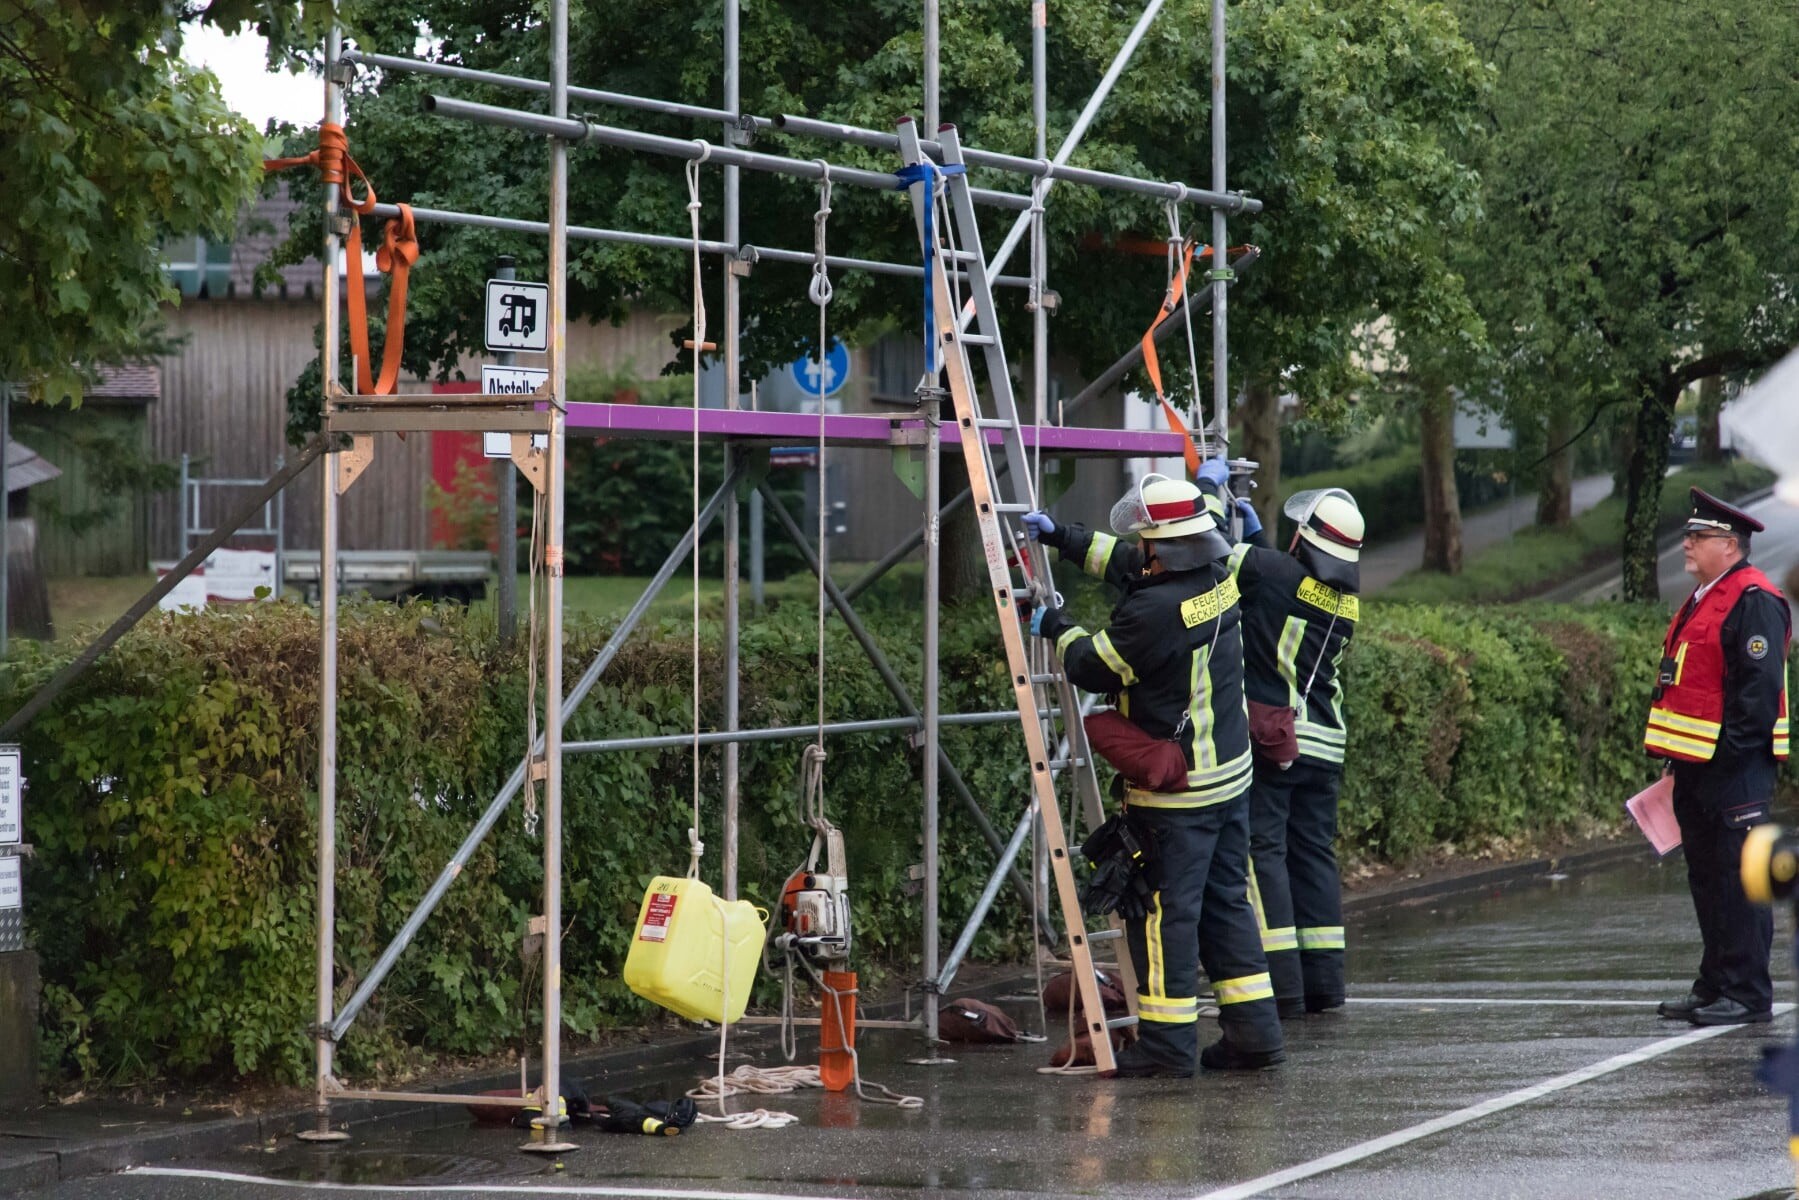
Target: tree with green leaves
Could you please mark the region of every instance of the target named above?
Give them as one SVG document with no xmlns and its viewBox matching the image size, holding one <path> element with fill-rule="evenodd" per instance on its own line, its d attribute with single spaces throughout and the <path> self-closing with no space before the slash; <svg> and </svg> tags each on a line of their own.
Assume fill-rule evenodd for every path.
<svg viewBox="0 0 1799 1200">
<path fill-rule="evenodd" d="M 1468 252 L 1467 272 L 1503 365 L 1500 381 L 1517 421 L 1546 425 L 1552 449 L 1609 414 L 1624 428 L 1631 446 L 1626 464 L 1625 595 L 1642 601 L 1656 598 L 1655 527 L 1676 402 L 1689 386 L 1767 366 L 1799 338 L 1799 310 L 1790 301 L 1799 279 L 1799 200 L 1789 183 L 1799 169 L 1799 149 L 1789 132 L 1799 121 L 1799 92 L 1791 82 L 1799 31 L 1788 9 L 1740 0 L 1685 6 L 1613 0 L 1458 0 L 1464 28 L 1496 73 L 1482 119 L 1487 132 L 1477 161 L 1483 176 L 1485 220 Z"/>
<path fill-rule="evenodd" d="M 1229 10 L 1228 110 L 1232 184 L 1265 201 L 1265 214 L 1231 223 L 1232 240 L 1258 242 L 1267 256 L 1232 297 L 1232 366 L 1254 399 L 1292 390 L 1325 407 L 1339 404 L 1354 380 L 1355 329 L 1378 311 L 1437 313 L 1456 306 L 1454 277 L 1442 269 L 1435 234 L 1444 214 L 1473 206 L 1475 181 L 1445 148 L 1447 135 L 1471 112 L 1480 66 L 1444 6 L 1422 0 L 1238 0 Z M 920 106 L 921 37 L 915 0 L 826 5 L 777 0 L 744 13 L 742 109 L 762 117 L 791 112 L 885 129 Z M 515 107 L 542 108 L 542 96 L 362 71 L 351 98 L 351 146 L 386 198 L 526 219 L 543 219 L 546 160 L 539 141 L 422 114 L 420 97 L 437 90 Z M 1118 253 L 1120 237 L 1165 238 L 1169 225 L 1158 201 L 1059 184 L 1049 206 L 1050 279 L 1063 301 L 1051 328 L 1056 350 L 1082 372 L 1098 371 L 1134 343 L 1157 310 L 1166 280 L 1161 257 Z M 1199 182 L 1209 180 L 1207 0 L 1171 0 L 1095 122 L 1073 161 L 1100 169 Z M 721 90 L 720 6 L 695 0 L 627 0 L 577 9 L 571 22 L 571 80 L 613 90 L 716 106 Z M 951 1 L 942 7 L 942 111 L 974 146 L 1027 155 L 1032 151 L 1029 6 Z M 522 277 L 542 276 L 545 242 L 476 228 L 420 227 L 425 257 L 413 274 L 406 363 L 420 373 L 447 373 L 458 356 L 481 347 L 477 289 L 496 253 L 517 255 Z M 533 4 L 414 0 L 359 14 L 352 40 L 371 51 L 411 53 L 428 27 L 430 55 L 463 66 L 542 78 L 548 37 Z M 686 192 L 675 161 L 589 147 L 573 152 L 569 208 L 572 223 L 672 234 L 686 231 Z M 608 320 L 639 304 L 685 311 L 689 272 L 670 251 L 581 241 L 570 249 L 572 314 Z M 1105 5 L 1050 5 L 1049 145 L 1058 145 L 1115 52 L 1133 15 Z M 762 263 L 744 281 L 745 379 L 803 353 L 817 333 L 802 268 Z M 920 257 L 910 209 L 902 197 L 840 186 L 833 196 L 832 251 L 909 263 Z M 745 173 L 744 239 L 766 245 L 807 248 L 817 193 L 811 183 Z M 921 326 L 916 287 L 848 271 L 838 277 L 831 325 L 853 337 Z M 761 132 L 755 149 L 892 171 L 891 154 Z M 720 131 L 684 120 L 578 103 L 592 119 L 674 136 L 718 138 Z M 718 237 L 720 184 L 712 170 L 705 175 L 704 234 Z M 985 213 L 982 237 L 991 249 L 1014 214 Z M 1022 191 L 1022 180 L 976 170 L 979 185 Z M 1015 347 L 1025 345 L 1022 305 L 1006 304 Z M 1182 219 L 1205 236 L 1206 214 L 1187 212 Z M 297 424 L 311 426 L 317 410 L 297 407 Z"/>
<path fill-rule="evenodd" d="M 261 144 L 255 132 L 223 103 L 215 77 L 180 61 L 182 23 L 203 18 L 233 29 L 260 6 L 241 0 L 198 3 L 128 3 L 123 0 L 0 0 L 0 178 L 6 181 L 7 202 L 0 206 L 0 287 L 9 326 L 0 344 L 0 379 L 22 384 L 38 400 L 80 394 L 75 379 L 84 368 L 156 355 L 168 347 L 158 328 L 158 307 L 177 297 L 163 265 L 162 246 L 171 238 L 199 233 L 228 237 L 242 207 L 255 193 Z"/>
</svg>

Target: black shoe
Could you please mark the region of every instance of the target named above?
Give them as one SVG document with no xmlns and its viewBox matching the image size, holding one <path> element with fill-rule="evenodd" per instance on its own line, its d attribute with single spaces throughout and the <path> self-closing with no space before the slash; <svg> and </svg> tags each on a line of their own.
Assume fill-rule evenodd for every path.
<svg viewBox="0 0 1799 1200">
<path fill-rule="evenodd" d="M 1772 1014 L 1769 1010 L 1756 1011 L 1728 997 L 1722 997 L 1712 1002 L 1693 1009 L 1688 1018 L 1693 1024 L 1703 1026 L 1717 1026 L 1771 1022 Z"/>
<path fill-rule="evenodd" d="M 1202 1049 L 1199 1062 L 1204 1069 L 1219 1071 L 1227 1070 L 1252 1071 L 1271 1069 L 1285 1060 L 1286 1056 L 1284 1049 L 1257 1051 L 1240 1050 L 1222 1039 Z"/>
<path fill-rule="evenodd" d="M 1116 1053 L 1114 1070 L 1110 1073 L 1102 1072 L 1101 1078 L 1164 1078 L 1191 1079 L 1194 1073 L 1192 1069 L 1173 1066 L 1153 1058 L 1140 1044 L 1132 1043 Z"/>
<path fill-rule="evenodd" d="M 1304 1000 L 1299 998 L 1276 998 L 1278 1017 L 1283 1020 L 1301 1018 L 1307 1011 L 1307 1006 Z"/>
<path fill-rule="evenodd" d="M 1304 998 L 1304 1008 L 1307 1013 L 1320 1013 L 1342 1007 L 1345 1003 L 1345 996 L 1341 994 L 1328 994 L 1308 993 Z"/>
<path fill-rule="evenodd" d="M 1702 1007 L 1715 1002 L 1716 995 L 1708 996 L 1696 990 L 1692 990 L 1681 999 L 1662 1001 L 1657 1007 L 1658 1016 L 1667 1019 L 1690 1020 L 1693 1012 Z"/>
</svg>

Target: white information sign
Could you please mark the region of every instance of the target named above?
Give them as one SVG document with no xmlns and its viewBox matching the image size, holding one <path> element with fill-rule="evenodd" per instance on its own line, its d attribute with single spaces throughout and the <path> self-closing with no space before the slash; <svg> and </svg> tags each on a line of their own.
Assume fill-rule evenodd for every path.
<svg viewBox="0 0 1799 1200">
<path fill-rule="evenodd" d="M 22 908 L 23 898 L 21 859 L 15 856 L 2 856 L 0 860 L 0 910 L 16 910 Z"/>
<path fill-rule="evenodd" d="M 547 284 L 489 279 L 486 285 L 485 326 L 485 345 L 491 351 L 546 352 L 548 339 L 548 308 L 549 290 Z"/>
<path fill-rule="evenodd" d="M 536 391 L 548 378 L 548 371 L 544 368 L 482 364 L 481 390 L 483 394 L 512 395 L 528 395 Z M 509 458 L 511 452 L 510 433 L 504 432 L 490 432 L 483 433 L 483 455 L 489 458 Z M 547 434 L 533 436 L 533 445 L 539 448 L 547 447 L 548 441 Z"/>
<path fill-rule="evenodd" d="M 481 370 L 481 393 L 491 395 L 528 395 L 538 390 L 548 378 L 548 368 L 509 366 L 483 363 Z"/>
<path fill-rule="evenodd" d="M 21 769 L 21 752 L 17 746 L 0 746 L 0 846 L 17 845 L 23 841 L 22 814 L 23 779 Z"/>
</svg>

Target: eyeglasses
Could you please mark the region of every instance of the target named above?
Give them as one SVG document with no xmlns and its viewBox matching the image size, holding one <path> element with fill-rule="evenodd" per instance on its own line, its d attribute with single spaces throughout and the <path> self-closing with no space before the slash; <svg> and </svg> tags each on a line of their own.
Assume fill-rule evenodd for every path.
<svg viewBox="0 0 1799 1200">
<path fill-rule="evenodd" d="M 1694 542 L 1707 540 L 1722 539 L 1736 540 L 1736 534 L 1725 532 L 1704 532 L 1684 531 L 1682 537 L 1683 541 Z"/>
</svg>

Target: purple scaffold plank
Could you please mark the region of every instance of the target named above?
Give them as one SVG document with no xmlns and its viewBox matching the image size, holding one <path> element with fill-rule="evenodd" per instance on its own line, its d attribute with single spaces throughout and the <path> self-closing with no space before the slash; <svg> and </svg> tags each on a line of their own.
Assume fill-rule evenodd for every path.
<svg viewBox="0 0 1799 1200">
<path fill-rule="evenodd" d="M 690 407 L 572 403 L 568 407 L 568 429 L 590 435 L 682 441 L 693 436 L 694 412 Z M 1046 426 L 1040 430 L 1043 450 L 1060 454 L 1107 457 L 1156 457 L 1181 455 L 1185 439 L 1170 432 Z M 700 437 L 707 441 L 732 439 L 794 446 L 817 442 L 819 424 L 815 414 L 701 408 L 699 413 Z M 923 442 L 923 423 L 915 419 L 872 414 L 826 415 L 825 434 L 829 445 L 874 448 Z M 944 423 L 941 433 L 945 451 L 959 450 L 960 429 L 953 423 Z M 1035 447 L 1039 430 L 1027 424 L 1022 430 L 1025 446 Z M 992 445 L 1000 444 L 1000 431 L 988 430 L 985 435 Z"/>
</svg>

